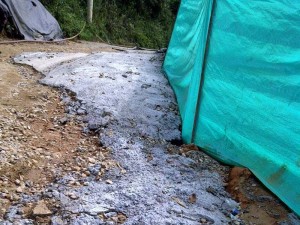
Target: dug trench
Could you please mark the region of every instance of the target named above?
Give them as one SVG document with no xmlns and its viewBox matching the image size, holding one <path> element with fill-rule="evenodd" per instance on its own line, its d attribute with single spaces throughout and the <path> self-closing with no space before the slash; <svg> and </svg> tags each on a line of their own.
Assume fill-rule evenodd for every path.
<svg viewBox="0 0 300 225">
<path fill-rule="evenodd" d="M 172 122 L 176 125 L 160 131 L 147 123 L 140 127 L 134 116 L 125 121 L 115 116 L 110 116 L 116 111 L 100 111 L 92 106 L 70 86 L 59 84 L 54 88 L 39 84 L 39 80 L 45 78 L 40 73 L 27 66 L 14 64 L 10 57 L 27 51 L 52 52 L 84 52 L 89 54 L 95 51 L 113 52 L 110 46 L 92 43 L 68 43 L 61 45 L 26 44 L 4 46 L 1 50 L 0 99 L 0 206 L 0 224 L 157 224 L 291 224 L 295 220 L 290 213 L 277 198 L 265 190 L 263 186 L 247 171 L 235 168 L 230 174 L 230 168 L 217 162 L 192 145 L 181 145 L 178 141 L 178 133 L 167 129 L 178 130 L 179 122 L 176 104 L 168 89 L 163 95 L 168 97 L 167 107 L 161 102 L 155 105 L 155 109 L 163 112 L 162 116 L 168 123 Z M 109 74 L 97 72 L 97 76 L 113 81 L 120 79 Z M 140 71 L 125 70 L 129 73 L 123 73 L 121 79 L 127 79 Z M 225 191 L 225 187 L 241 203 L 241 208 L 231 200 L 230 194 Z M 113 117 L 107 121 L 90 120 L 97 115 L 102 118 Z M 162 63 L 151 55 L 146 62 Z M 153 93 L 149 86 L 141 84 L 141 88 Z M 77 83 L 73 73 L 71 84 Z M 165 113 L 172 113 L 172 118 L 165 117 Z M 166 85 L 165 81 L 158 80 L 162 85 Z M 147 117 L 142 119 L 152 121 Z M 159 138 L 154 133 L 160 133 Z"/>
</svg>

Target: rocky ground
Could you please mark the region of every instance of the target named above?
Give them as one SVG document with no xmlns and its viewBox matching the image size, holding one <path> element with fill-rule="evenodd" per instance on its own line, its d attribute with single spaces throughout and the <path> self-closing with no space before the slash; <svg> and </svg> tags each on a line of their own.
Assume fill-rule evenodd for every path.
<svg viewBox="0 0 300 225">
<path fill-rule="evenodd" d="M 129 56 L 124 53 L 95 53 L 99 52 L 116 52 L 111 46 L 100 44 L 83 42 L 85 43 L 45 44 L 18 44 L 1 46 L 0 63 L 0 209 L 0 224 L 228 224 L 299 224 L 297 218 L 274 196 L 264 189 L 249 171 L 237 168 L 231 170 L 212 159 L 194 146 L 181 145 L 179 138 L 179 128 L 180 122 L 173 94 L 159 71 L 162 54 L 138 52 L 123 65 L 120 61 Z M 29 67 L 15 64 L 11 57 L 28 51 L 33 52 L 50 52 L 37 55 L 24 54 L 16 61 L 34 65 L 36 69 L 44 73 L 46 77 Z M 86 53 L 74 58 L 64 58 L 74 56 L 65 53 Z M 38 84 L 40 79 L 46 84 L 56 88 Z M 238 201 L 240 205 L 231 200 L 231 195 Z M 148 62 L 152 67 L 144 67 Z M 138 66 L 131 62 L 139 62 Z"/>
</svg>

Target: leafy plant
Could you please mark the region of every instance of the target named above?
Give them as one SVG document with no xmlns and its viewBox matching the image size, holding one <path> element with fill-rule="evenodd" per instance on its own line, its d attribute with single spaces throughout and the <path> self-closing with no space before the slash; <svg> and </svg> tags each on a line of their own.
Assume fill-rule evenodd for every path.
<svg viewBox="0 0 300 225">
<path fill-rule="evenodd" d="M 166 47 L 170 37 L 179 4 L 179 0 L 98 0 L 94 2 L 94 10 L 93 23 L 88 25 L 79 38 L 87 40 L 98 40 L 117 44 L 155 48 Z M 74 35 L 80 31 L 86 19 L 86 0 L 41 0 L 45 5 L 49 9 L 59 22 L 66 36 L 70 36 Z"/>
</svg>

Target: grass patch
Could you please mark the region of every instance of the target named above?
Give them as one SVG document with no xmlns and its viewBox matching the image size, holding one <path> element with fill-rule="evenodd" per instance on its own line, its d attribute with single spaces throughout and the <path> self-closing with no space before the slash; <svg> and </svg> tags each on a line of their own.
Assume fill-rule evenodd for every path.
<svg viewBox="0 0 300 225">
<path fill-rule="evenodd" d="M 179 0 L 150 0 L 146 1 L 142 0 L 99 0 L 94 2 L 94 10 L 93 23 L 87 25 L 80 37 L 82 39 L 92 41 L 104 41 L 113 44 L 136 46 L 151 48 L 161 48 L 167 46 L 170 38 L 179 3 Z M 86 18 L 86 1 L 82 0 L 41 0 L 57 20 L 60 24 L 65 36 L 69 37 L 78 33 L 84 25 Z"/>
</svg>

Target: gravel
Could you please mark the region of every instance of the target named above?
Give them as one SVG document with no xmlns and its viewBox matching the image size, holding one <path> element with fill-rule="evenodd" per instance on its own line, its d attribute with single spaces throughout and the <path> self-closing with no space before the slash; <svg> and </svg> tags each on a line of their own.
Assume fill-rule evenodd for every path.
<svg viewBox="0 0 300 225">
<path fill-rule="evenodd" d="M 224 185 L 219 174 L 210 170 L 208 166 L 211 159 L 207 158 L 202 158 L 203 165 L 194 159 L 188 158 L 184 155 L 171 154 L 170 148 L 180 153 L 180 147 L 171 143 L 180 143 L 180 119 L 174 95 L 167 80 L 161 72 L 162 54 L 143 52 L 125 52 L 121 53 L 97 53 L 70 60 L 71 55 L 67 56 L 59 53 L 25 53 L 15 58 L 15 62 L 29 64 L 38 69 L 45 61 L 52 66 L 41 69 L 45 76 L 40 82 L 50 86 L 62 88 L 71 92 L 73 97 L 66 101 L 69 105 L 68 112 L 72 114 L 82 107 L 86 114 L 84 119 L 90 131 L 96 132 L 99 136 L 99 144 L 105 148 L 109 148 L 112 160 L 111 165 L 103 163 L 97 158 L 92 159 L 92 165 L 86 167 L 87 174 L 77 177 L 73 172 L 76 168 L 71 169 L 68 176 L 62 177 L 49 186 L 52 198 L 59 202 L 59 209 L 55 211 L 51 218 L 53 224 L 119 224 L 123 223 L 128 225 L 143 224 L 225 224 L 231 221 L 230 213 L 237 205 L 224 190 Z M 85 185 L 75 186 L 70 186 L 70 182 L 79 182 Z M 13 214 L 7 220 L 14 221 L 20 220 Z M 98 170 L 103 170 L 103 174 L 99 177 L 95 176 Z M 60 63 L 56 64 L 48 61 L 55 60 L 58 56 Z M 84 151 L 78 151 L 78 157 L 84 156 Z M 62 57 L 66 57 L 66 61 L 62 63 Z M 190 201 L 192 195 L 194 200 Z"/>
</svg>

